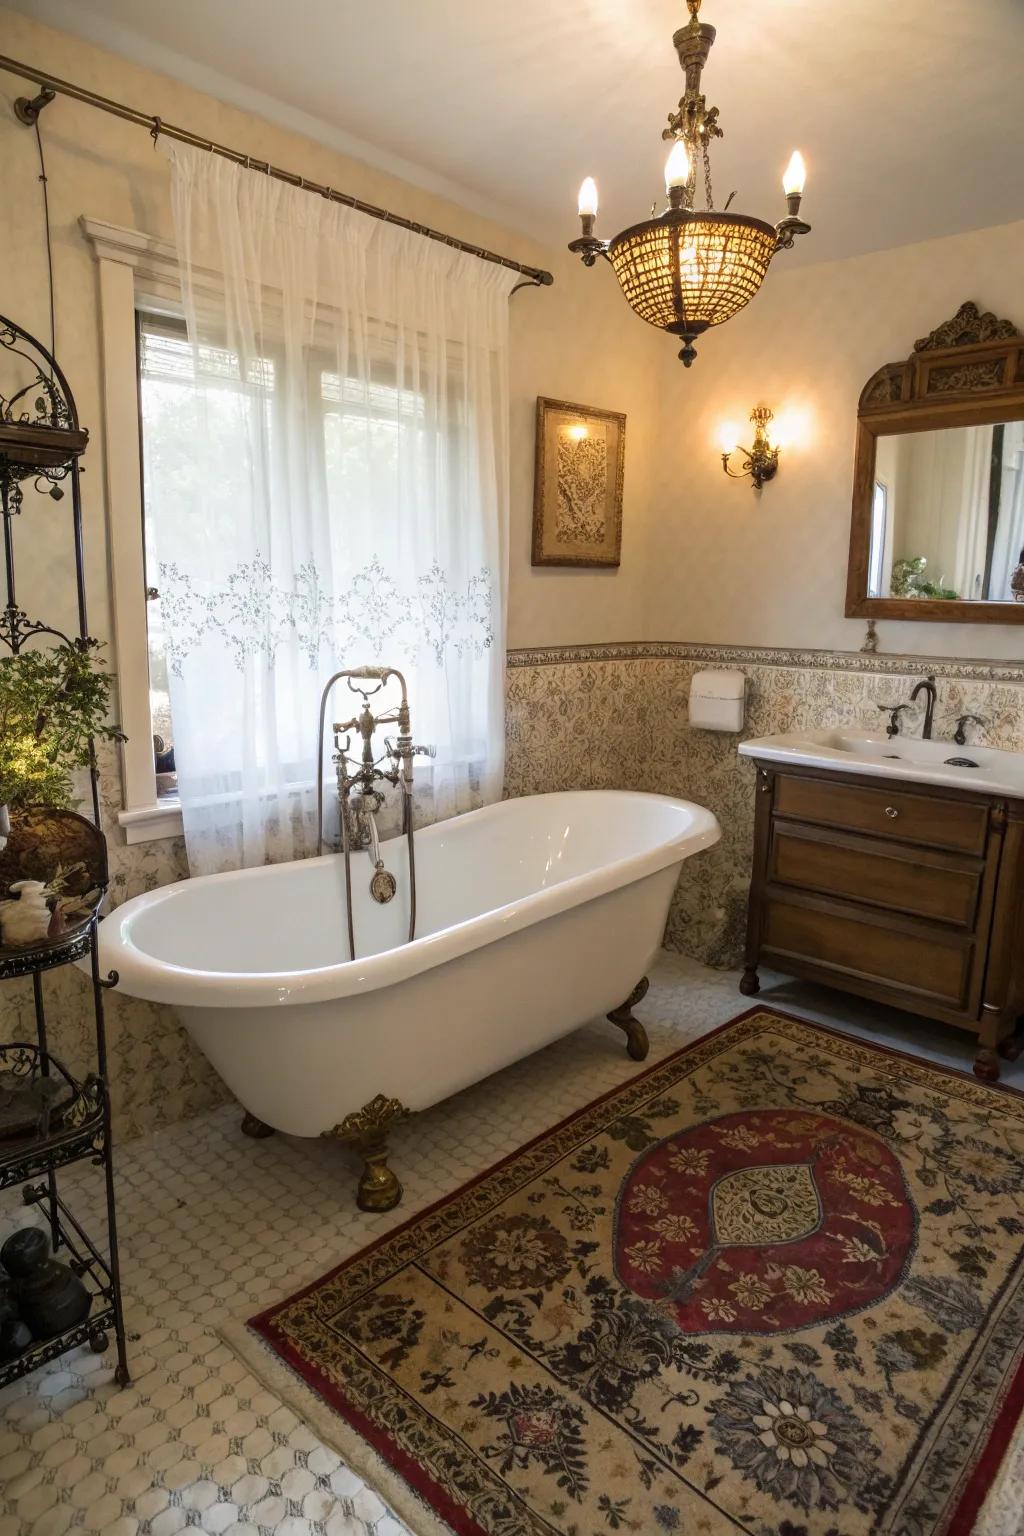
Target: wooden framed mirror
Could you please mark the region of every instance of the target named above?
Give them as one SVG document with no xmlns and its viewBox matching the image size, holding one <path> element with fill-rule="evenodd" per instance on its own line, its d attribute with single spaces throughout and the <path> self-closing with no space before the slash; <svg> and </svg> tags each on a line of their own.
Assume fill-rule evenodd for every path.
<svg viewBox="0 0 1024 1536">
<path fill-rule="evenodd" d="M 859 401 L 846 616 L 946 622 L 1024 623 L 1024 337 L 1013 324 L 966 302 L 953 318 L 917 342 L 908 361 L 884 365 L 868 380 Z"/>
</svg>

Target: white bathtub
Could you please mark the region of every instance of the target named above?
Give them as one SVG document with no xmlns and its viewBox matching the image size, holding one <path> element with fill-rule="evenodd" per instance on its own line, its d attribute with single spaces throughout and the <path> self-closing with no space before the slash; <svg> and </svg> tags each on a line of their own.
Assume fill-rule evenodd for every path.
<svg viewBox="0 0 1024 1536">
<path fill-rule="evenodd" d="M 369 899 L 370 860 L 364 851 L 352 856 L 357 961 L 348 962 L 342 860 L 338 855 L 193 879 L 139 896 L 116 909 L 100 926 L 100 966 L 119 972 L 121 992 L 175 1006 L 188 1032 L 250 1114 L 270 1127 L 299 1136 L 320 1136 L 381 1093 L 412 1111 L 423 1109 L 625 1002 L 660 945 L 670 900 L 684 859 L 719 840 L 720 827 L 709 810 L 681 800 L 629 792 L 563 792 L 510 800 L 424 829 L 415 838 L 418 891 L 417 938 L 406 944 L 408 879 L 404 838 L 383 844 L 384 863 L 398 878 L 399 894 L 385 907 Z"/>
</svg>

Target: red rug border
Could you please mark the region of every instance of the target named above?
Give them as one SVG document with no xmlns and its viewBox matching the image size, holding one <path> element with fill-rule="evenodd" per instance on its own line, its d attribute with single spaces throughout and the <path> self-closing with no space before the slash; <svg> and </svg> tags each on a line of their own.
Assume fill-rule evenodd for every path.
<svg viewBox="0 0 1024 1536">
<path fill-rule="evenodd" d="M 757 1002 L 575 1110 L 475 1176 L 389 1230 L 305 1286 L 246 1320 L 248 1328 L 263 1338 L 303 1381 L 330 1405 L 435 1514 L 448 1523 L 457 1536 L 488 1536 L 484 1529 L 428 1475 L 423 1467 L 369 1420 L 315 1366 L 304 1360 L 274 1325 L 274 1317 L 374 1251 L 485 1180 L 542 1141 L 625 1090 L 638 1085 L 704 1043 L 752 1017 L 764 1013 L 809 1026 L 833 1038 L 970 1083 L 980 1082 L 972 1072 L 953 1067 L 783 1009 L 767 1001 Z M 1024 1365 L 1022 1361 L 999 1409 L 987 1441 L 969 1476 L 944 1536 L 970 1536 L 982 1503 L 1003 1459 L 1016 1426 L 1024 1412 Z M 1024 1091 L 1000 1082 L 981 1085 L 1014 1097 L 1024 1097 Z"/>
<path fill-rule="evenodd" d="M 1016 1427 L 1024 1411 L 1024 1360 L 1022 1360 L 998 1410 L 985 1445 L 968 1477 L 951 1519 L 946 1529 L 945 1536 L 970 1536 L 991 1485 L 999 1471 Z"/>
</svg>

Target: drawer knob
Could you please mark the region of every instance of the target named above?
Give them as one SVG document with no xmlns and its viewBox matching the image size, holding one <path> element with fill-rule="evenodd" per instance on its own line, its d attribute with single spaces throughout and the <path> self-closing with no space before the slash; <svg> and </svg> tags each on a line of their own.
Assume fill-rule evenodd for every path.
<svg viewBox="0 0 1024 1536">
<path fill-rule="evenodd" d="M 885 807 L 885 814 L 888 818 L 893 819 L 897 818 L 899 814 L 899 810 L 896 807 L 890 806 Z"/>
</svg>

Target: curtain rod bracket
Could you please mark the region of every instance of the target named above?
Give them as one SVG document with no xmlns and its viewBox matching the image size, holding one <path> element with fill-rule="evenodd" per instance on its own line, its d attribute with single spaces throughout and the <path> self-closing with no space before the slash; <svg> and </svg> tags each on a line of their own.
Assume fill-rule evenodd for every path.
<svg viewBox="0 0 1024 1536">
<path fill-rule="evenodd" d="M 40 86 L 39 92 L 35 97 L 30 99 L 24 96 L 17 98 L 14 103 L 14 112 L 19 121 L 25 126 L 34 127 L 43 108 L 55 99 L 56 95 L 55 91 L 45 86 Z"/>
</svg>

